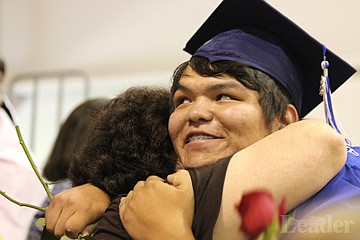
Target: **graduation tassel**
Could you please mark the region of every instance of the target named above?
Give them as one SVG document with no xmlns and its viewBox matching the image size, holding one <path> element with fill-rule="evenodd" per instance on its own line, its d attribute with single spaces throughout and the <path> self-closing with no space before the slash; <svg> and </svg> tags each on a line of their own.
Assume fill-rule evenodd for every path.
<svg viewBox="0 0 360 240">
<path fill-rule="evenodd" d="M 321 63 L 321 67 L 323 71 L 321 78 L 320 94 L 323 98 L 325 115 L 326 121 L 329 125 L 339 133 L 342 134 L 340 130 L 337 125 L 334 114 L 332 104 L 331 97 L 331 93 L 328 74 L 329 63 L 326 59 L 326 48 L 323 44 L 323 60 Z"/>
<path fill-rule="evenodd" d="M 340 130 L 336 121 L 332 104 L 331 93 L 330 83 L 328 73 L 329 63 L 326 59 L 326 48 L 324 44 L 323 47 L 323 60 L 321 63 L 321 67 L 323 71 L 323 73 L 321 77 L 320 86 L 320 90 L 319 94 L 323 97 L 324 106 L 326 122 L 335 130 L 339 133 L 343 135 L 346 142 L 347 151 L 350 153 L 354 154 L 355 156 L 359 156 L 359 155 L 351 146 L 351 141 L 345 137 L 343 133 Z"/>
</svg>

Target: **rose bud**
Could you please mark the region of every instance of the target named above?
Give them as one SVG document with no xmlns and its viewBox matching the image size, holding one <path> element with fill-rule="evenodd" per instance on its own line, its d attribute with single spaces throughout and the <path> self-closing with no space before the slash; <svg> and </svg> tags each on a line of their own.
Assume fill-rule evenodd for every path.
<svg viewBox="0 0 360 240">
<path fill-rule="evenodd" d="M 242 218 L 240 229 L 250 236 L 255 238 L 258 237 L 261 232 L 265 231 L 267 227 L 271 224 L 278 209 L 270 193 L 265 191 L 253 191 L 243 195 L 240 203 L 236 207 L 237 210 Z M 284 209 L 284 205 L 282 203 L 280 208 Z"/>
</svg>

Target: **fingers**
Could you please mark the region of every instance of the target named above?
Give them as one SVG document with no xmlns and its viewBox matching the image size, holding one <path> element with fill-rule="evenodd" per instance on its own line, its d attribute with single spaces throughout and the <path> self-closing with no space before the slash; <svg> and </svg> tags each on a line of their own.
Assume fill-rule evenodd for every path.
<svg viewBox="0 0 360 240">
<path fill-rule="evenodd" d="M 154 188 L 160 183 L 161 184 L 167 185 L 169 184 L 164 184 L 164 180 L 163 179 L 156 176 L 150 176 L 145 180 L 147 181 L 140 181 L 135 185 L 133 190 L 128 193 L 126 197 L 121 198 L 119 206 L 119 214 L 122 221 L 124 225 L 124 227 L 128 221 L 129 223 L 130 219 L 128 218 L 134 217 L 133 212 L 136 212 L 136 209 L 139 203 L 138 201 L 142 201 L 142 199 L 149 197 L 153 192 Z"/>
<path fill-rule="evenodd" d="M 54 234 L 55 236 L 60 237 L 66 234 L 66 232 L 70 232 L 70 235 L 74 230 L 70 228 L 71 224 L 67 223 L 69 218 L 73 215 L 73 211 L 71 207 L 67 207 L 65 208 L 61 202 L 61 196 L 59 195 L 60 196 L 55 196 L 53 200 L 51 201 L 47 211 L 46 212 L 45 216 L 46 220 L 46 229 L 50 232 Z M 80 231 L 76 232 L 79 233 Z M 71 204 L 68 205 L 71 206 Z M 76 234 L 75 237 L 77 236 Z"/>
<path fill-rule="evenodd" d="M 85 227 L 97 221 L 103 212 L 104 213 L 110 201 L 110 199 L 108 195 L 100 189 L 90 184 L 86 184 L 68 189 L 56 195 L 50 203 L 45 215 L 46 221 L 46 229 L 51 233 L 58 237 L 64 236 L 64 234 L 72 238 L 76 238 Z"/>
<path fill-rule="evenodd" d="M 57 218 L 55 219 L 50 210 L 49 214 L 51 214 L 51 218 L 48 218 L 50 223 L 46 222 L 46 227 L 49 232 L 52 232 L 55 236 L 60 237 L 65 235 L 73 239 L 77 238 L 80 232 L 85 236 L 91 234 L 95 227 L 95 224 L 84 226 L 84 222 L 85 223 L 89 222 L 88 216 L 86 215 L 86 211 L 72 211 L 73 208 L 69 206 L 65 207 L 67 208 L 63 208 L 60 214 L 57 214 Z M 53 210 L 56 211 L 58 210 Z"/>
<path fill-rule="evenodd" d="M 173 176 L 169 177 L 174 184 L 181 185 L 190 185 L 182 188 L 191 188 L 190 191 L 183 191 L 172 184 L 164 183 L 164 180 L 155 176 L 150 176 L 145 181 L 139 182 L 135 185 L 134 189 L 128 193 L 127 197 L 120 200 L 119 209 L 119 215 L 124 227 L 132 239 L 174 239 L 169 237 L 168 233 L 176 232 L 183 232 L 183 230 L 177 231 L 177 229 L 185 227 L 191 231 L 191 227 L 193 215 L 194 204 L 193 195 L 193 191 L 191 186 L 191 180 L 186 171 Z M 188 175 L 188 181 L 186 180 Z"/>
<path fill-rule="evenodd" d="M 142 188 L 145 184 L 145 181 L 140 181 L 135 184 L 137 185 L 135 185 L 133 190 L 137 190 Z"/>
<path fill-rule="evenodd" d="M 119 215 L 122 223 L 127 232 L 128 231 L 127 227 L 129 223 L 130 223 L 134 216 L 131 211 L 131 207 L 128 206 L 129 202 L 131 202 L 128 197 L 132 197 L 133 191 L 130 191 L 127 196 L 120 199 L 119 210 Z"/>
<path fill-rule="evenodd" d="M 53 233 L 57 223 L 59 216 L 60 218 L 61 212 L 61 208 L 57 208 L 54 206 L 56 201 L 54 198 L 50 203 L 45 214 L 46 229 L 50 232 Z M 59 237 L 61 235 L 55 235 Z"/>
<path fill-rule="evenodd" d="M 71 216 L 67 218 L 68 220 L 64 223 L 65 235 L 71 238 L 75 238 L 76 239 L 81 232 L 85 232 L 90 231 L 90 229 L 92 225 L 85 226 L 84 223 L 88 223 L 90 221 L 89 220 L 84 211 L 75 211 Z"/>
<path fill-rule="evenodd" d="M 81 233 L 82 236 L 90 236 L 94 231 L 96 227 L 97 223 L 93 223 L 95 224 L 92 224 L 84 228 Z"/>
<path fill-rule="evenodd" d="M 184 170 L 180 170 L 175 173 L 170 175 L 169 174 L 167 178 L 168 182 L 179 189 L 185 189 L 192 188 L 192 185 L 190 175 L 188 171 Z"/>
<path fill-rule="evenodd" d="M 164 179 L 161 178 L 157 176 L 152 175 L 154 176 L 150 176 L 146 179 L 146 183 L 153 181 L 159 181 L 164 182 Z"/>
<path fill-rule="evenodd" d="M 126 206 L 126 197 L 122 197 L 124 198 L 121 198 L 119 206 L 119 215 L 121 219 L 121 220 L 123 223 L 124 224 L 126 223 L 126 219 L 124 218 L 124 214 Z"/>
</svg>

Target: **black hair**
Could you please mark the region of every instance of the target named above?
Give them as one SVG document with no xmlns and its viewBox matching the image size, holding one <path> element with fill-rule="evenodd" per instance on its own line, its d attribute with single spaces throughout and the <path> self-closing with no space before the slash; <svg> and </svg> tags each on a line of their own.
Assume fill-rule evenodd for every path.
<svg viewBox="0 0 360 240">
<path fill-rule="evenodd" d="M 288 104 L 293 104 L 293 101 L 287 91 L 271 77 L 261 71 L 240 63 L 232 61 L 221 61 L 210 63 L 205 57 L 193 57 L 188 61 L 183 63 L 176 68 L 173 74 L 173 83 L 171 89 L 171 111 L 174 111 L 174 104 L 173 99 L 175 92 L 179 87 L 179 83 L 184 71 L 187 67 L 191 67 L 195 72 L 202 76 L 209 77 L 214 77 L 226 75 L 236 78 L 240 82 L 247 88 L 257 91 L 259 95 L 259 103 L 263 111 L 265 118 L 265 122 L 268 126 L 273 121 L 276 116 L 284 117 L 285 115 Z"/>
</svg>

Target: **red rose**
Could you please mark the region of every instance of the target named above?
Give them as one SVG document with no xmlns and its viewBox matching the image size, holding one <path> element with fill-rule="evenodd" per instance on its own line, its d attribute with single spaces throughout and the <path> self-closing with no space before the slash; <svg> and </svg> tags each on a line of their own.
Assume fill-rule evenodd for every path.
<svg viewBox="0 0 360 240">
<path fill-rule="evenodd" d="M 236 208 L 242 218 L 240 229 L 250 236 L 255 238 L 259 236 L 260 233 L 264 232 L 267 228 L 273 221 L 275 214 L 285 215 L 285 203 L 283 200 L 278 209 L 270 193 L 265 191 L 254 191 L 244 194 L 240 203 L 236 207 Z M 279 217 L 279 222 L 281 219 Z"/>
</svg>

